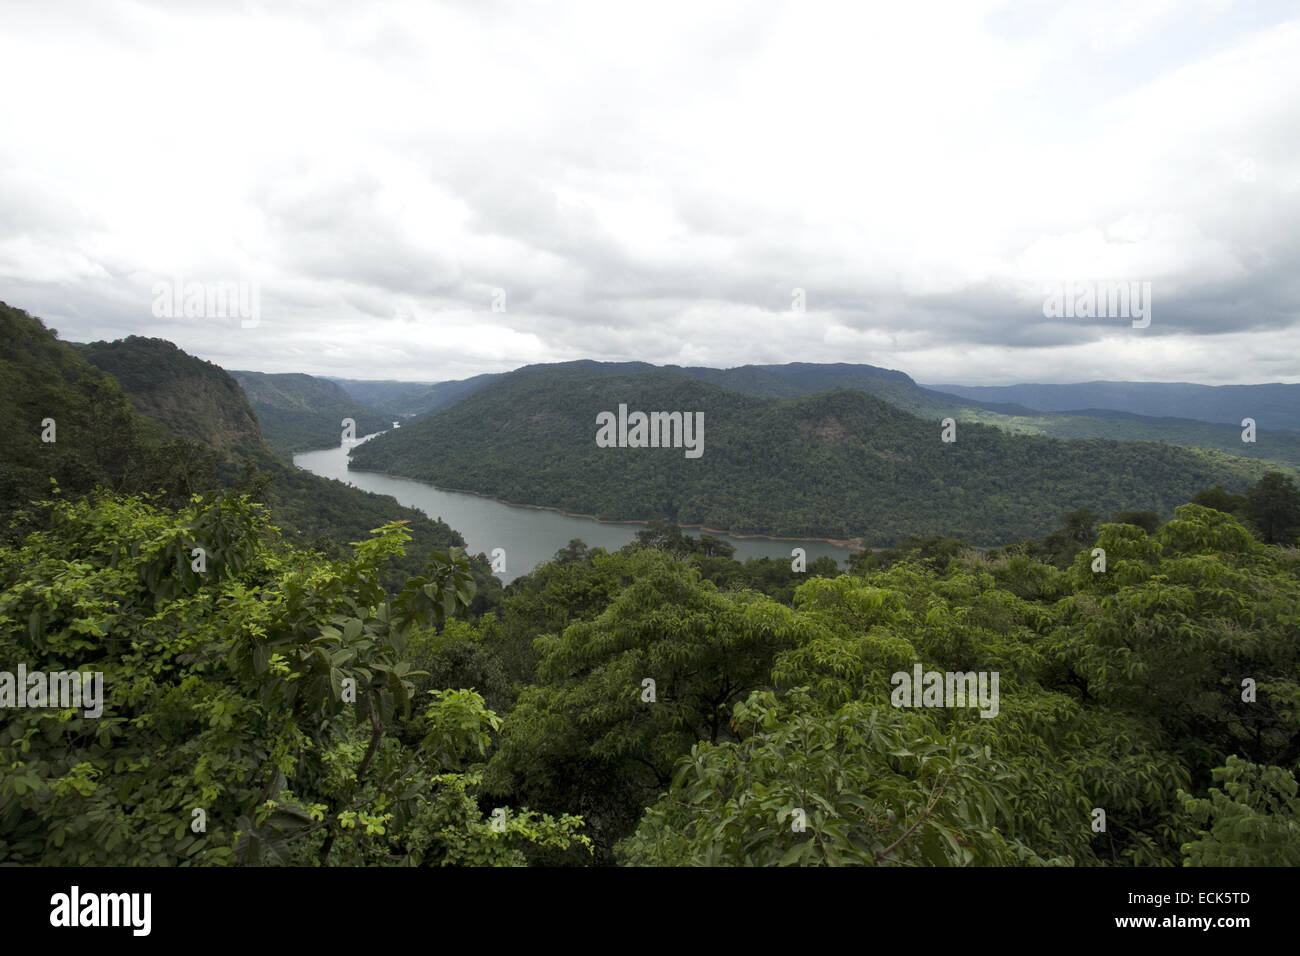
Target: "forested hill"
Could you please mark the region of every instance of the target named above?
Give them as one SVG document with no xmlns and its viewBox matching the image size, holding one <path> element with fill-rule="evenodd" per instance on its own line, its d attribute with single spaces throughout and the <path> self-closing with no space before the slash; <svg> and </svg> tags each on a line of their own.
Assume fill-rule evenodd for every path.
<svg viewBox="0 0 1300 956">
<path fill-rule="evenodd" d="M 845 387 L 865 392 L 919 417 L 935 421 L 947 418 L 996 426 L 1012 433 L 1068 438 L 1094 437 L 1130 441 L 1156 441 L 1221 452 L 1230 456 L 1255 459 L 1292 474 L 1300 470 L 1300 432 L 1284 422 L 1300 420 L 1277 415 L 1269 397 L 1274 389 L 1300 390 L 1300 386 L 1232 386 L 1255 397 L 1246 404 L 1260 409 L 1254 442 L 1242 442 L 1241 416 L 1227 418 L 1228 424 L 1197 420 L 1186 411 L 1167 412 L 1159 401 L 1142 413 L 1102 409 L 1057 411 L 1039 410 L 1011 402 L 1008 394 L 967 389 L 959 396 L 916 384 L 905 372 L 862 364 L 789 363 L 782 365 L 752 365 L 726 369 L 668 366 L 664 369 L 757 398 L 793 398 Z M 427 385 L 396 382 L 338 380 L 355 398 L 405 419 L 454 405 L 502 376 L 482 375 L 471 379 Z M 563 365 L 603 373 L 650 371 L 659 367 L 639 362 L 609 363 L 584 360 Z"/>
<path fill-rule="evenodd" d="M 986 410 L 1028 413 L 1027 408 L 992 409 L 977 401 L 927 391 L 916 384 L 905 372 L 862 364 L 837 363 L 833 364 L 789 363 L 782 365 L 745 366 L 727 369 L 685 367 L 678 369 L 690 377 L 755 397 L 775 398 L 804 396 L 841 388 L 860 390 L 922 417 L 944 417 L 968 410 Z"/>
<path fill-rule="evenodd" d="M 165 491 L 165 500 L 178 505 L 191 493 L 211 486 L 212 454 L 202 447 L 186 442 L 166 442 L 165 429 L 137 414 L 116 380 L 86 361 L 78 352 L 26 311 L 0 303 L 0 415 L 7 424 L 0 439 L 0 526 L 9 540 L 15 540 L 34 526 L 13 516 L 34 500 L 50 496 L 53 480 L 63 494 L 78 495 L 103 487 L 129 493 Z"/>
<path fill-rule="evenodd" d="M 349 418 L 354 421 L 357 437 L 391 428 L 392 420 L 359 401 L 330 380 L 299 373 L 272 374 L 250 371 L 234 370 L 229 373 L 242 389 L 257 416 L 262 435 L 273 450 L 288 460 L 296 452 L 339 446 L 343 421 Z"/>
<path fill-rule="evenodd" d="M 1065 384 L 1022 384 L 1007 386 L 934 385 L 929 388 L 962 398 L 988 402 L 1008 402 L 1047 412 L 1110 410 L 1155 417 L 1171 417 L 1238 426 L 1243 418 L 1252 417 L 1262 429 L 1300 431 L 1300 384 L 1273 384 L 1212 386 L 1187 383 L 1123 382 L 1089 382 Z"/>
<path fill-rule="evenodd" d="M 251 446 L 230 447 L 222 456 L 217 472 L 227 484 L 233 483 L 234 465 L 244 470 L 237 483 L 258 490 L 258 494 L 293 541 L 316 546 L 330 554 L 343 554 L 349 543 L 365 539 L 374 528 L 395 520 L 405 520 L 412 537 L 406 557 L 394 561 L 389 581 L 395 585 L 406 576 L 419 573 L 429 552 L 466 546 L 460 533 L 416 509 L 403 506 L 390 496 L 376 495 L 303 471 L 277 457 L 260 435 L 256 435 Z M 211 406 L 205 415 L 174 416 L 163 423 L 181 436 L 220 450 L 220 435 L 207 430 L 208 423 L 248 418 L 257 426 L 244 391 L 228 372 L 162 342 L 172 350 L 156 381 L 149 376 L 150 363 L 141 359 L 118 359 L 124 366 L 137 370 L 123 385 L 133 398 L 137 389 L 146 395 L 203 394 Z M 159 339 L 105 343 L 120 354 L 139 349 L 157 351 Z M 489 591 L 486 560 L 475 561 L 475 575 Z M 181 401 L 166 399 L 160 405 L 168 408 L 177 407 Z M 219 376 L 221 385 L 207 384 Z"/>
<path fill-rule="evenodd" d="M 262 439 L 241 388 L 225 371 L 158 339 L 134 338 L 82 347 L 61 341 L 35 317 L 0 302 L 0 413 L 15 427 L 6 429 L 0 463 L 0 516 L 11 539 L 33 526 L 12 520 L 13 512 L 49 495 L 52 477 L 66 494 L 83 494 L 99 487 L 130 494 L 163 492 L 161 503 L 179 507 L 191 493 L 227 487 L 247 492 L 270 507 L 274 520 L 296 544 L 313 546 L 334 557 L 350 550 L 347 543 L 366 539 L 371 530 L 394 520 L 406 521 L 411 538 L 406 557 L 394 561 L 388 580 L 392 585 L 421 570 L 428 553 L 466 545 L 462 537 L 448 526 L 387 496 L 376 495 L 308 473 L 280 461 Z M 484 558 L 474 560 L 474 573 L 486 601 L 494 590 Z M 123 372 L 122 381 L 86 361 L 87 356 Z M 54 421 L 53 441 L 41 441 L 46 419 Z M 149 418 L 134 409 L 150 410 Z"/>
<path fill-rule="evenodd" d="M 757 397 L 793 397 L 846 387 L 866 392 L 910 413 L 932 420 L 952 417 L 961 422 L 980 422 L 1020 434 L 1033 434 L 1064 438 L 1096 437 L 1130 441 L 1162 441 L 1186 447 L 1220 451 L 1231 456 L 1258 459 L 1286 469 L 1300 468 L 1300 421 L 1300 386 L 1233 386 L 1221 391 L 1204 386 L 1189 386 L 1215 393 L 1224 409 L 1241 407 L 1258 409 L 1256 441 L 1247 444 L 1241 440 L 1241 420 L 1247 413 L 1233 415 L 1222 408 L 1218 417 L 1201 420 L 1193 410 L 1206 410 L 1201 403 L 1182 411 L 1174 394 L 1162 398 L 1161 385 L 1126 393 L 1129 401 L 1109 405 L 1057 407 L 1069 401 L 1035 404 L 1037 393 L 992 389 L 956 389 L 951 393 L 920 385 L 903 372 L 867 365 L 794 363 L 726 369 L 682 368 L 684 374 Z M 1090 386 L 1046 386 L 1050 388 L 1086 389 Z M 1282 406 L 1292 409 L 1287 415 L 1278 413 Z M 1118 386 L 1124 383 L 1094 383 L 1100 386 Z"/>
<path fill-rule="evenodd" d="M 1065 504 L 1109 514 L 1125 508 L 1155 510 L 1163 516 L 1208 485 L 1242 488 L 1265 471 L 1261 464 L 1157 443 L 1058 439 L 1019 435 L 976 424 L 958 423 L 955 443 L 942 442 L 940 423 L 918 418 L 860 391 L 843 389 L 789 400 L 750 397 L 667 369 L 609 371 L 590 363 L 529 367 L 510 374 L 450 408 L 373 439 L 352 452 L 353 467 L 428 480 L 441 486 L 610 519 L 659 519 L 739 533 L 865 539 L 871 544 L 890 543 L 912 534 L 946 534 L 987 545 L 1042 536 L 1053 528 Z M 630 411 L 704 412 L 704 453 L 692 460 L 682 448 L 600 448 L 596 443 L 598 413 L 616 412 L 621 403 Z"/>
<path fill-rule="evenodd" d="M 219 366 L 188 355 L 172 343 L 163 339 L 129 336 L 125 339 L 72 345 L 92 364 L 118 381 L 139 413 L 163 425 L 170 433 L 199 441 L 218 452 L 249 456 L 255 455 L 262 445 L 258 422 L 236 382 Z"/>
</svg>

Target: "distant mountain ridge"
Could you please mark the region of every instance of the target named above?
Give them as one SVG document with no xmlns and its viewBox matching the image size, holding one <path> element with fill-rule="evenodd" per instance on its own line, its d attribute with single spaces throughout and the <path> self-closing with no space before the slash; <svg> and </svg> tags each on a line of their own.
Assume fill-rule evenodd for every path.
<svg viewBox="0 0 1300 956">
<path fill-rule="evenodd" d="M 1068 384 L 1024 384 L 1001 386 L 929 385 L 930 389 L 968 399 L 990 402 L 1008 402 L 1045 412 L 1080 412 L 1095 414 L 1097 410 L 1118 411 L 1155 418 L 1172 417 L 1239 426 L 1244 417 L 1254 418 L 1260 428 L 1300 431 L 1300 384 L 1272 383 L 1268 384 L 1211 386 L 1190 383 L 1112 382 L 1100 381 Z"/>
<path fill-rule="evenodd" d="M 453 404 L 500 377 L 501 373 L 487 373 L 466 379 L 433 383 L 416 383 L 387 380 L 381 381 L 328 378 L 352 397 L 393 418 L 408 419 L 431 413 Z"/>
<path fill-rule="evenodd" d="M 288 461 L 295 452 L 335 447 L 340 443 L 343 419 L 353 419 L 358 437 L 390 428 L 393 420 L 356 399 L 332 381 L 300 373 L 264 373 L 232 369 L 229 374 L 238 382 L 257 416 L 262 435 L 273 449 Z"/>
</svg>

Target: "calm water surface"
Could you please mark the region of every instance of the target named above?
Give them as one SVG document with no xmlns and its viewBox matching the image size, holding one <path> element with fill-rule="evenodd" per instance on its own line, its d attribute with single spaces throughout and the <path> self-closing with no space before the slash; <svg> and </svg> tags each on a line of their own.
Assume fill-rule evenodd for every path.
<svg viewBox="0 0 1300 956">
<path fill-rule="evenodd" d="M 505 504 L 471 494 L 442 490 L 427 482 L 347 470 L 347 458 L 351 445 L 294 455 L 294 464 L 320 476 L 339 480 L 364 490 L 393 496 L 403 505 L 413 507 L 444 521 L 464 537 L 470 553 L 491 553 L 495 547 L 506 550 L 506 570 L 498 576 L 506 583 L 549 560 L 575 537 L 591 546 L 613 551 L 632 541 L 644 525 L 636 523 L 604 522 L 548 511 Z M 735 547 L 737 560 L 766 556 L 789 559 L 793 547 L 804 547 L 809 563 L 826 554 L 835 558 L 843 569 L 852 550 L 822 542 L 717 536 Z M 689 530 L 692 535 L 703 534 L 698 530 Z"/>
</svg>

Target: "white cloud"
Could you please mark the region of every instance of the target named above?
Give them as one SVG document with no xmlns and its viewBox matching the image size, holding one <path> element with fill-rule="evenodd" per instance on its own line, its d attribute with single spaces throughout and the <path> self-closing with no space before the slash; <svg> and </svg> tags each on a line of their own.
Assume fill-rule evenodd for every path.
<svg viewBox="0 0 1300 956">
<path fill-rule="evenodd" d="M 751 362 L 858 361 L 904 369 L 920 380 L 1003 382 L 1098 377 L 1211 381 L 1295 380 L 1276 356 L 1297 334 L 1300 157 L 1300 24 L 1287 7 L 1132 0 L 1021 6 L 995 1 L 883 5 L 782 3 L 528 4 L 161 4 L 116 1 L 10 7 L 0 52 L 0 298 L 48 318 L 66 338 L 156 334 L 228 367 L 431 380 L 576 357 L 730 366 Z M 1158 302 L 1152 327 L 1119 335 L 1114 323 L 1043 324 L 1040 283 L 1074 278 L 1151 280 Z M 259 281 L 262 325 L 154 320 L 148 312 L 151 281 L 176 275 L 199 281 Z M 791 288 L 807 290 L 808 313 L 789 316 Z M 506 290 L 506 312 L 490 311 L 494 289 Z"/>
</svg>

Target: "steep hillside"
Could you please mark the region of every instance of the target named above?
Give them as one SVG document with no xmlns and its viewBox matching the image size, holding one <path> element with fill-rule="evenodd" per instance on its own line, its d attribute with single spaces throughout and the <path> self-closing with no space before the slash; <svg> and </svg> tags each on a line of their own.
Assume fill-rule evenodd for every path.
<svg viewBox="0 0 1300 956">
<path fill-rule="evenodd" d="M 1211 386 L 1187 383 L 1119 382 L 1089 382 L 1068 384 L 1024 384 L 1005 386 L 934 385 L 930 388 L 963 398 L 989 402 L 1008 402 L 1047 412 L 1103 410 L 1121 411 L 1149 417 L 1172 417 L 1239 426 L 1244 417 L 1254 418 L 1261 429 L 1300 431 L 1300 384 L 1272 384 Z"/>
<path fill-rule="evenodd" d="M 300 373 L 272 374 L 249 371 L 234 370 L 229 373 L 240 386 L 257 417 L 262 435 L 273 450 L 288 461 L 297 452 L 338 446 L 340 441 L 342 420 L 350 418 L 355 422 L 358 437 L 391 428 L 392 420 L 360 402 L 332 381 Z"/>
<path fill-rule="evenodd" d="M 386 581 L 392 586 L 421 570 L 428 552 L 464 546 L 464 539 L 446 524 L 397 503 L 392 497 L 372 494 L 304 472 L 280 461 L 262 440 L 241 388 L 225 371 L 159 340 L 138 338 L 78 347 L 62 342 L 36 318 L 0 302 L 0 412 L 16 427 L 4 430 L 0 458 L 0 506 L 6 518 L 32 498 L 47 496 L 52 476 L 66 494 L 83 494 L 98 486 L 129 494 L 163 491 L 163 503 L 179 506 L 192 493 L 225 486 L 247 491 L 266 504 L 291 541 L 337 555 L 384 523 L 404 519 L 412 536 L 405 558 L 395 562 Z M 473 561 L 483 603 L 491 600 L 498 587 L 489 577 L 485 559 Z M 124 371 L 124 383 L 86 361 L 87 356 Z M 42 442 L 43 420 L 54 418 L 56 442 Z M 11 536 L 20 536 L 34 524 L 7 522 Z M 134 407 L 153 409 L 161 418 L 145 418 Z"/>
<path fill-rule="evenodd" d="M 261 480 L 268 483 L 261 494 L 282 527 L 296 543 L 312 545 L 330 554 L 342 554 L 349 543 L 366 538 L 371 530 L 392 520 L 405 520 L 412 537 L 405 557 L 395 561 L 387 582 L 394 587 L 408 576 L 421 572 L 428 552 L 466 546 L 462 536 L 443 522 L 430 518 L 419 510 L 402 506 L 393 497 L 362 491 L 342 483 L 310 474 L 278 458 L 259 434 L 255 448 L 239 461 L 245 469 L 240 482 L 256 488 Z M 248 409 L 248 401 L 238 383 L 225 370 L 176 350 L 177 374 L 167 374 L 176 387 L 185 388 L 184 369 L 188 367 L 196 377 L 210 378 L 214 368 L 229 384 L 210 393 L 215 401 L 222 397 L 232 407 L 211 409 L 211 419 L 218 421 L 241 417 L 241 409 Z M 495 588 L 488 580 L 486 560 L 478 558 L 473 565 L 486 598 Z M 210 441 L 202 431 L 186 434 L 200 441 Z M 156 388 L 143 376 L 139 382 L 147 389 Z"/>
<path fill-rule="evenodd" d="M 130 397 L 133 405 L 140 414 L 162 425 L 173 434 L 202 442 L 219 453 L 240 456 L 255 455 L 261 444 L 258 422 L 238 386 L 225 371 L 215 364 L 194 358 L 164 339 L 130 336 L 122 340 L 73 345 L 85 359 L 117 380 Z"/>
<path fill-rule="evenodd" d="M 1240 488 L 1266 470 L 1257 463 L 1167 445 L 1015 435 L 976 424 L 959 424 L 956 443 L 942 442 L 939 423 L 915 417 L 861 391 L 842 389 L 788 400 L 749 397 L 667 369 L 612 373 L 592 364 L 574 363 L 521 369 L 448 409 L 371 440 L 352 453 L 352 467 L 424 479 L 446 487 L 611 519 L 664 519 L 739 533 L 867 539 L 871 543 L 891 543 L 908 534 L 947 534 L 989 544 L 1044 535 L 1066 507 L 1087 506 L 1107 515 L 1123 508 L 1150 509 L 1165 515 L 1200 489 L 1217 484 Z M 688 459 L 683 448 L 600 448 L 596 443 L 598 413 L 617 411 L 621 403 L 631 411 L 704 412 L 703 456 Z"/>
<path fill-rule="evenodd" d="M 31 529 L 27 522 L 12 522 L 13 512 L 49 495 L 53 478 L 64 494 L 80 495 L 99 487 L 130 493 L 163 493 L 165 501 L 179 505 L 191 493 L 213 486 L 212 455 L 190 442 L 168 441 L 164 429 L 138 416 L 116 380 L 85 361 L 81 354 L 29 313 L 0 302 L 0 415 L 7 424 L 0 436 L 0 517 L 13 537 Z"/>
</svg>

